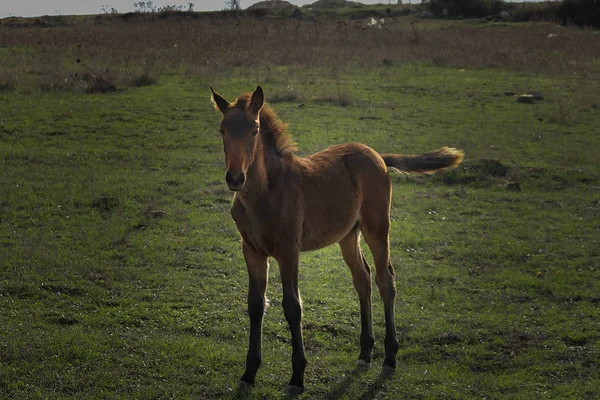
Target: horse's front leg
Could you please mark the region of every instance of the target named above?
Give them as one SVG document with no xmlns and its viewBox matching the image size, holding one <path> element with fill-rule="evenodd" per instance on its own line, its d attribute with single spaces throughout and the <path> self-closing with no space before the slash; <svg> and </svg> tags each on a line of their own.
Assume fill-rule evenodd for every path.
<svg viewBox="0 0 600 400">
<path fill-rule="evenodd" d="M 241 388 L 247 388 L 254 384 L 257 371 L 261 363 L 262 359 L 261 351 L 263 318 L 265 309 L 266 301 L 265 293 L 267 285 L 268 269 L 267 257 L 259 254 L 244 242 L 243 244 L 243 253 L 247 266 L 249 278 L 248 293 L 248 310 L 250 322 L 250 331 L 249 346 L 246 361 L 246 369 L 244 374 L 241 378 L 240 385 Z"/>
<path fill-rule="evenodd" d="M 304 371 L 307 364 L 303 342 L 301 322 L 302 316 L 302 309 L 298 284 L 298 274 L 299 252 L 295 251 L 282 256 L 275 257 L 279 265 L 280 273 L 282 281 L 283 293 L 283 298 L 282 303 L 285 317 L 290 327 L 292 344 L 292 376 L 287 389 L 294 394 L 302 392 L 304 388 Z"/>
</svg>

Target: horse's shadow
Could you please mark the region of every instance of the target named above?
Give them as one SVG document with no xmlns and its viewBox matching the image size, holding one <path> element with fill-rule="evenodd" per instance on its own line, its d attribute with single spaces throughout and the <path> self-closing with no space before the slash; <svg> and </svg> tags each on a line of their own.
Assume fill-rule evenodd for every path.
<svg viewBox="0 0 600 400">
<path fill-rule="evenodd" d="M 332 387 L 323 399 L 330 400 L 335 400 L 343 397 L 358 379 L 367 373 L 368 369 L 360 367 L 355 367 L 346 377 Z M 379 374 L 376 380 L 365 386 L 362 394 L 358 397 L 362 400 L 373 400 L 381 391 L 385 382 L 391 377 L 383 374 Z M 234 399 L 239 400 L 246 400 L 251 398 L 252 396 L 251 390 L 238 387 L 234 394 Z M 294 400 L 302 395 L 287 393 L 280 398 L 283 400 Z"/>
<path fill-rule="evenodd" d="M 325 399 L 330 400 L 337 399 L 343 396 L 351 387 L 354 382 L 367 372 L 366 368 L 356 367 L 342 380 L 335 385 L 331 389 L 325 397 Z M 363 400 L 370 400 L 375 398 L 381 390 L 385 381 L 386 381 L 391 377 L 383 374 L 379 374 L 376 380 L 366 385 L 362 395 L 359 398 Z"/>
</svg>

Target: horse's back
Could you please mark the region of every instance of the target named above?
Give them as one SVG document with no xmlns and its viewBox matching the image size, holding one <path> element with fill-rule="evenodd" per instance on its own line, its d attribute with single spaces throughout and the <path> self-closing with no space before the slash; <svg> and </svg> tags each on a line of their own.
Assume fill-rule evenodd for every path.
<svg viewBox="0 0 600 400">
<path fill-rule="evenodd" d="M 364 202 L 373 203 L 369 199 L 375 196 L 389 198 L 390 183 L 385 164 L 380 155 L 370 147 L 357 143 L 351 143 L 331 147 L 301 160 L 301 181 L 303 223 L 302 232 L 302 250 L 313 250 L 338 242 L 352 230 L 359 220 Z"/>
<path fill-rule="evenodd" d="M 361 200 L 366 197 L 389 195 L 391 185 L 387 167 L 381 155 L 369 146 L 359 143 L 349 143 L 330 147 L 307 158 L 312 161 L 314 170 L 313 174 L 324 175 L 331 186 L 343 190 L 351 187 L 353 192 L 358 195 Z M 342 174 L 347 179 L 341 184 L 345 187 L 340 187 L 333 182 Z"/>
</svg>

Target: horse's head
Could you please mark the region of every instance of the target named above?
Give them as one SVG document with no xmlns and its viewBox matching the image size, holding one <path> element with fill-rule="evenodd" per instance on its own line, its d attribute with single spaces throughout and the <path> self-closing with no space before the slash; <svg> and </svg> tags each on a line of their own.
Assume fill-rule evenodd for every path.
<svg viewBox="0 0 600 400">
<path fill-rule="evenodd" d="M 233 191 L 239 191 L 245 183 L 247 170 L 253 162 L 258 140 L 255 140 L 260 128 L 259 119 L 259 113 L 264 101 L 264 93 L 259 85 L 252 95 L 249 101 L 239 101 L 235 103 L 229 103 L 226 99 L 211 88 L 212 98 L 215 108 L 221 112 L 223 116 L 220 126 L 220 131 L 223 138 L 226 167 L 227 167 L 226 180 L 229 189 Z"/>
</svg>

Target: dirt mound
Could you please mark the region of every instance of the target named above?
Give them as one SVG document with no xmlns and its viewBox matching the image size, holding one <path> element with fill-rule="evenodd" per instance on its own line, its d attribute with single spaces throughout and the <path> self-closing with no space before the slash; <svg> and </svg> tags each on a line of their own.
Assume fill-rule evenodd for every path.
<svg viewBox="0 0 600 400">
<path fill-rule="evenodd" d="M 305 6 L 304 7 L 315 9 L 324 9 L 341 8 L 362 7 L 363 5 L 362 3 L 344 0 L 317 0 L 316 2 Z"/>
<path fill-rule="evenodd" d="M 267 0 L 256 3 L 252 5 L 247 8 L 249 10 L 265 10 L 263 9 L 269 10 L 275 13 L 292 13 L 298 8 L 287 1 L 283 0 Z"/>
</svg>

